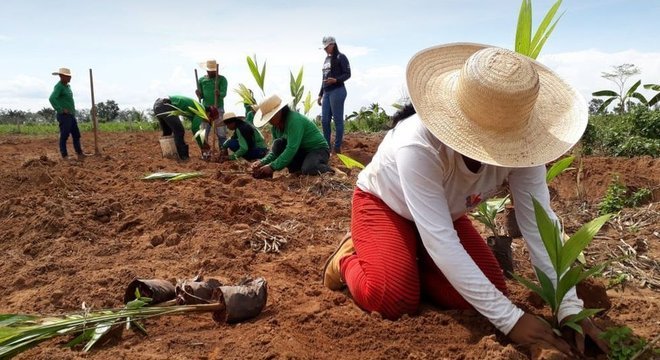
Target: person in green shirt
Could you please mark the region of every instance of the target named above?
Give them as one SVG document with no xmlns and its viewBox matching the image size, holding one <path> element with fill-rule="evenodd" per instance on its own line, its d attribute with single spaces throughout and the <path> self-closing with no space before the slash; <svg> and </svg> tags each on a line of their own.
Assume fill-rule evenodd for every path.
<svg viewBox="0 0 660 360">
<path fill-rule="evenodd" d="M 184 127 L 178 116 L 172 115 L 171 112 L 172 110 L 170 98 L 158 98 L 153 105 L 153 110 L 162 131 L 162 136 L 173 136 L 174 141 L 177 152 L 180 159 L 186 161 L 189 157 L 189 149 L 184 137 L 185 133 Z"/>
<path fill-rule="evenodd" d="M 274 140 L 270 152 L 262 159 L 252 164 L 253 176 L 257 178 L 272 177 L 274 171 L 279 171 L 286 167 L 291 174 L 299 172 L 305 175 L 316 175 L 333 171 L 328 164 L 329 158 L 329 146 L 319 129 L 313 122 L 301 114 L 290 109 L 287 101 L 283 100 L 276 94 L 259 103 L 259 109 L 255 115 L 254 122 L 255 127 L 262 127 L 267 123 L 271 123 L 271 130 Z"/>
<path fill-rule="evenodd" d="M 268 150 L 263 137 L 259 130 L 246 121 L 244 117 L 236 116 L 233 112 L 229 112 L 224 115 L 223 120 L 228 129 L 234 131 L 234 135 L 222 145 L 223 148 L 232 150 L 233 154 L 229 156 L 229 160 L 234 160 L 242 158 L 249 160 L 255 160 L 263 158 L 267 154 Z"/>
<path fill-rule="evenodd" d="M 218 111 L 218 117 L 210 119 L 215 125 L 219 148 L 226 141 L 227 131 L 222 120 L 224 113 L 224 99 L 227 93 L 228 83 L 226 78 L 220 74 L 216 60 L 207 60 L 204 64 L 200 64 L 208 73 L 199 79 L 196 91 L 197 96 L 201 99 L 202 104 L 205 108 L 210 107 L 216 107 Z"/>
<path fill-rule="evenodd" d="M 75 116 L 75 105 L 71 88 L 69 84 L 71 80 L 71 73 L 69 68 L 60 68 L 59 71 L 51 73 L 59 76 L 60 80 L 55 86 L 49 98 L 49 102 L 56 112 L 56 118 L 59 125 L 60 134 L 59 145 L 61 156 L 65 159 L 68 157 L 67 146 L 66 146 L 69 135 L 71 135 L 73 143 L 74 149 L 80 159 L 85 156 L 81 147 L 80 137 L 81 137 Z"/>
<path fill-rule="evenodd" d="M 174 110 L 180 110 L 183 112 L 182 117 L 191 121 L 191 130 L 194 136 L 203 126 L 209 130 L 208 121 L 193 112 L 191 109 L 195 109 L 199 103 L 195 100 L 188 97 L 177 95 L 171 95 L 163 101 L 165 107 L 157 111 L 154 105 L 155 114 L 158 118 L 159 115 L 167 115 L 167 112 Z M 206 140 L 199 137 L 195 137 L 196 142 L 202 151 L 202 159 L 207 161 L 210 157 L 210 148 Z M 208 118 L 218 117 L 217 109 L 209 107 L 205 109 L 207 117 Z M 175 145 L 176 143 L 176 133 L 175 135 Z"/>
</svg>

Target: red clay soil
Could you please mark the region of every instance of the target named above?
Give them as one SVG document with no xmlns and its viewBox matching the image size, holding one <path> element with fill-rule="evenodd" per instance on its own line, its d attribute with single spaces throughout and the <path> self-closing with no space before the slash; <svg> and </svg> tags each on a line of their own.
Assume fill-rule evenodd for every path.
<svg viewBox="0 0 660 360">
<path fill-rule="evenodd" d="M 199 272 L 233 283 L 248 275 L 265 277 L 269 283 L 269 301 L 259 318 L 237 325 L 214 324 L 209 314 L 151 319 L 146 322 L 147 338 L 126 330 L 120 338 L 87 354 L 60 347 L 67 339 L 51 340 L 19 356 L 23 359 L 295 359 L 526 359 L 546 356 L 514 345 L 475 311 L 448 311 L 425 304 L 418 315 L 390 321 L 360 310 L 345 292 L 332 292 L 321 286 L 321 266 L 349 225 L 351 192 L 357 173 L 349 173 L 347 178 L 292 177 L 285 174 L 270 180 L 252 180 L 244 165 L 202 162 L 194 150 L 190 162 L 183 163 L 161 158 L 157 133 L 101 134 L 101 156 L 91 156 L 82 161 L 60 161 L 55 137 L 0 137 L 0 250 L 2 254 L 0 291 L 3 295 L 0 311 L 48 314 L 75 311 L 84 303 L 95 308 L 121 307 L 124 289 L 134 277 L 176 279 L 191 277 Z M 604 259 L 617 252 L 623 241 L 638 248 L 637 255 L 658 262 L 660 162 L 656 159 L 583 158 L 583 197 L 576 195 L 576 170 L 563 174 L 553 183 L 554 206 L 572 232 L 583 222 L 595 217 L 596 206 L 615 172 L 628 186 L 654 188 L 656 198 L 641 208 L 624 210 L 621 216 L 644 221 L 630 225 L 623 221 L 606 226 L 586 252 L 587 260 Z M 604 279 L 591 283 L 586 292 L 598 306 L 612 304 L 596 321 L 602 326 L 628 325 L 639 335 L 648 338 L 657 335 L 660 324 L 656 266 L 645 283 L 643 276 L 633 278 L 623 292 L 604 291 Z M 369 162 L 383 134 L 348 134 L 344 153 L 363 162 Z M 141 181 L 142 175 L 158 171 L 202 171 L 206 176 L 174 183 Z M 548 316 L 540 301 L 515 282 L 509 282 L 512 300 L 528 311 Z M 252 251 L 251 240 L 257 239 L 260 230 L 288 239 L 279 254 Z M 528 276 L 532 275 L 521 238 L 513 240 L 516 271 Z M 91 135 L 84 133 L 83 144 L 89 152 L 93 148 Z"/>
</svg>

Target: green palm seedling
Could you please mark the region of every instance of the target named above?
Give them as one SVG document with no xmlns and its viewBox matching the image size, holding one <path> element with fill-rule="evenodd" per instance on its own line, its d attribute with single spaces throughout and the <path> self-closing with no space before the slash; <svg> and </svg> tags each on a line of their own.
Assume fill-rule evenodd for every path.
<svg viewBox="0 0 660 360">
<path fill-rule="evenodd" d="M 241 83 L 239 83 L 237 88 L 233 90 L 237 94 L 238 94 L 241 99 L 241 103 L 246 104 L 252 105 L 256 105 L 257 103 L 252 92 L 248 87 Z"/>
<path fill-rule="evenodd" d="M 126 304 L 124 308 L 93 311 L 83 306 L 83 311 L 59 316 L 47 316 L 16 314 L 0 314 L 0 359 L 10 358 L 46 340 L 59 336 L 77 336 L 66 345 L 70 347 L 84 343 L 83 351 L 87 352 L 114 328 L 124 324 L 128 327 L 133 326 L 140 331 L 145 331 L 137 321 L 144 319 L 166 315 L 173 315 L 194 312 L 211 312 L 222 311 L 225 307 L 223 303 L 214 304 L 159 306 L 145 306 L 152 302 L 150 298 L 142 297 L 136 291 L 136 299 Z"/>
<path fill-rule="evenodd" d="M 563 15 L 563 13 L 554 19 L 561 4 L 562 0 L 557 0 L 549 10 L 540 24 L 532 38 L 532 5 L 531 0 L 523 0 L 521 6 L 518 19 L 515 41 L 515 51 L 519 53 L 527 56 L 533 59 L 537 58 L 545 43 L 555 28 L 559 20 Z"/>
<path fill-rule="evenodd" d="M 536 293 L 550 306 L 552 314 L 552 328 L 557 334 L 560 326 L 558 316 L 559 307 L 568 291 L 587 278 L 602 271 L 610 262 L 598 264 L 587 270 L 580 264 L 574 264 L 581 252 L 586 248 L 603 225 L 611 218 L 611 214 L 601 216 L 584 225 L 572 236 L 566 242 L 562 242 L 562 234 L 557 223 L 552 220 L 537 200 L 532 198 L 538 229 L 544 245 L 558 279 L 555 286 L 549 275 L 545 273 L 537 267 L 534 267 L 539 284 L 533 282 L 513 273 L 514 278 L 526 287 Z M 584 309 L 561 324 L 567 326 L 582 334 L 582 329 L 578 322 L 601 311 L 603 309 Z"/>
<path fill-rule="evenodd" d="M 566 171 L 573 169 L 568 167 L 574 162 L 575 156 L 568 156 L 556 162 L 555 162 L 547 172 L 546 177 L 546 182 L 549 183 L 557 176 Z"/>
<path fill-rule="evenodd" d="M 308 91 L 307 95 L 303 101 L 304 115 L 308 117 L 311 110 L 314 105 L 314 101 L 312 100 L 311 91 Z"/>
<path fill-rule="evenodd" d="M 246 60 L 251 73 L 257 84 L 261 90 L 263 95 L 265 96 L 265 90 L 264 90 L 266 71 L 266 62 L 265 60 L 262 67 L 259 71 L 259 66 L 256 54 L 251 57 L 247 56 Z"/>
<path fill-rule="evenodd" d="M 479 204 L 471 214 L 476 220 L 482 222 L 488 229 L 492 231 L 494 237 L 497 238 L 501 236 L 497 228 L 496 217 L 498 213 L 503 211 L 506 205 L 510 203 L 509 194 L 503 198 L 494 198 L 483 201 Z"/>
<path fill-rule="evenodd" d="M 292 103 L 293 105 L 293 109 L 297 112 L 297 106 L 301 99 L 304 93 L 304 86 L 302 85 L 303 75 L 303 67 L 301 67 L 296 77 L 290 71 L 290 92 L 293 99 Z"/>
</svg>

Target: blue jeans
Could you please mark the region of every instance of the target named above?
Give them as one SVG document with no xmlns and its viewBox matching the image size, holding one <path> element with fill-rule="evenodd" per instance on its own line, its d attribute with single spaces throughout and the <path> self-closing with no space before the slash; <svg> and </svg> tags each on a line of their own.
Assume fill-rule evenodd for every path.
<svg viewBox="0 0 660 360">
<path fill-rule="evenodd" d="M 56 116 L 59 125 L 60 135 L 59 143 L 60 151 L 62 157 L 68 157 L 67 146 L 66 146 L 69 135 L 73 136 L 72 137 L 74 149 L 77 154 L 83 154 L 81 146 L 80 139 L 81 135 L 75 117 L 71 114 L 67 114 L 61 113 Z"/>
<path fill-rule="evenodd" d="M 263 158 L 267 153 L 269 149 L 263 148 L 256 148 L 256 147 L 248 150 L 242 157 L 247 160 L 255 160 Z M 238 139 L 230 139 L 228 143 L 228 148 L 234 152 L 238 151 L 240 147 Z"/>
<path fill-rule="evenodd" d="M 329 146 L 332 146 L 331 139 L 331 119 L 334 119 L 336 132 L 335 137 L 334 149 L 336 152 L 340 152 L 343 139 L 344 129 L 344 103 L 347 96 L 347 92 L 345 86 L 340 87 L 326 92 L 324 92 L 322 100 L 322 124 L 324 136 Z"/>
</svg>

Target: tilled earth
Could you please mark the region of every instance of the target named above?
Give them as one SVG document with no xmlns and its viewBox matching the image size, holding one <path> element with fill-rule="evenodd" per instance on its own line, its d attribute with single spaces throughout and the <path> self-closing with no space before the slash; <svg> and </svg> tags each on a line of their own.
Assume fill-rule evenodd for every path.
<svg viewBox="0 0 660 360">
<path fill-rule="evenodd" d="M 0 136 L 0 251 L 3 255 L 0 312 L 48 314 L 77 311 L 83 302 L 95 308 L 121 307 L 125 287 L 134 277 L 176 280 L 202 273 L 232 283 L 246 276 L 264 276 L 269 282 L 269 303 L 257 319 L 235 325 L 215 324 L 209 315 L 177 316 L 147 320 L 148 337 L 129 332 L 88 354 L 60 347 L 67 339 L 51 340 L 19 356 L 25 359 L 358 359 L 375 358 L 400 359 L 510 359 L 544 358 L 537 351 L 513 345 L 475 311 L 448 311 L 424 304 L 419 315 L 391 321 L 361 311 L 344 292 L 332 292 L 321 286 L 321 266 L 349 225 L 351 195 L 357 172 L 347 171 L 348 176 L 296 177 L 281 173 L 271 180 L 253 180 L 245 163 L 206 163 L 194 152 L 190 162 L 180 163 L 160 157 L 157 132 L 101 134 L 100 147 L 102 155 L 67 161 L 59 160 L 56 136 L 38 137 Z M 584 158 L 579 182 L 576 169 L 563 174 L 552 183 L 553 205 L 569 232 L 596 216 L 597 206 L 615 173 L 628 187 L 654 190 L 654 200 L 638 208 L 626 209 L 603 229 L 584 254 L 590 262 L 628 255 L 628 260 L 617 262 L 601 277 L 580 290 L 590 303 L 609 308 L 596 319 L 601 327 L 627 325 L 638 335 L 653 339 L 660 330 L 660 311 L 658 261 L 660 253 L 660 160 L 649 158 Z M 376 149 L 383 134 L 347 134 L 345 154 L 367 164 Z M 508 282 L 513 302 L 539 315 L 549 315 L 539 300 L 515 282 Z M 202 171 L 204 177 L 172 183 L 140 180 L 143 175 L 158 171 Z M 514 260 L 517 272 L 532 276 L 522 239 L 514 239 Z M 264 240 L 281 239 L 280 253 L 263 253 Z M 604 292 L 609 279 L 627 273 L 626 284 Z M 93 148 L 91 134 L 83 134 L 83 144 L 89 152 Z"/>
</svg>

